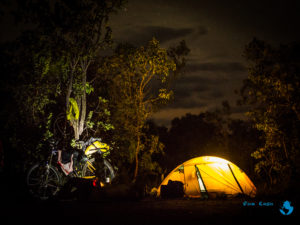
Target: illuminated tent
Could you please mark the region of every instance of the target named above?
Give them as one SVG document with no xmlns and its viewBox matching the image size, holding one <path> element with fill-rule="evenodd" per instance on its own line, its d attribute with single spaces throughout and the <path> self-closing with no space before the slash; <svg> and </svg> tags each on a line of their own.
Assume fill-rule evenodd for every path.
<svg viewBox="0 0 300 225">
<path fill-rule="evenodd" d="M 249 197 L 254 197 L 256 193 L 256 188 L 247 175 L 238 167 L 234 164 L 224 159 L 216 157 L 208 156 L 202 156 L 187 161 L 178 166 L 165 178 L 161 184 L 158 189 L 158 197 L 161 193 L 161 186 L 168 184 L 169 180 L 182 182 L 185 196 L 190 197 L 201 197 L 208 194 L 219 193 L 230 195 L 243 194 L 251 196 Z"/>
</svg>

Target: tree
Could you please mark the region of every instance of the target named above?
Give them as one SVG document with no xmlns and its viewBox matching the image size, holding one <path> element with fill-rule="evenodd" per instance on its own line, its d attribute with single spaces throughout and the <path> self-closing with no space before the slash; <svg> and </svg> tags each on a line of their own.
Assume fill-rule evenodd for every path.
<svg viewBox="0 0 300 225">
<path fill-rule="evenodd" d="M 178 165 L 183 162 L 192 158 L 202 155 L 209 154 L 207 155 L 215 154 L 219 151 L 218 147 L 220 143 L 217 140 L 219 130 L 214 122 L 207 120 L 207 113 L 202 113 L 198 115 L 187 114 L 181 118 L 177 118 L 173 119 L 171 127 L 168 132 L 167 137 L 163 141 L 166 147 L 165 151 L 167 160 L 168 161 L 163 164 L 167 165 L 167 170 L 171 170 Z"/>
<path fill-rule="evenodd" d="M 157 40 L 153 38 L 146 46 L 137 48 L 127 44 L 122 44 L 118 46 L 114 54 L 105 64 L 100 72 L 108 74 L 112 77 L 112 82 L 109 88 L 114 115 L 113 116 L 115 126 L 121 130 L 122 135 L 126 134 L 127 142 L 130 150 L 126 157 L 135 161 L 134 180 L 137 178 L 140 164 L 140 158 L 146 159 L 148 156 L 148 162 L 151 154 L 146 157 L 147 152 L 153 153 L 161 148 L 157 136 L 146 137 L 144 129 L 146 122 L 154 112 L 158 109 L 160 105 L 167 103 L 170 99 L 172 95 L 172 91 L 167 86 L 167 82 L 171 72 L 176 70 L 176 66 L 174 62 L 168 55 L 166 50 L 161 48 Z"/>
<path fill-rule="evenodd" d="M 22 170 L 35 159 L 39 161 L 48 146 L 44 141 L 53 135 L 53 127 L 56 120 L 62 117 L 64 129 L 68 126 L 67 115 L 73 125 L 69 127 L 75 131 L 68 134 L 75 139 L 82 138 L 87 131 L 92 132 L 91 128 L 102 127 L 103 133 L 107 129 L 111 129 L 109 121 L 95 122 L 96 118 L 107 119 L 106 103 L 99 99 L 100 93 L 92 92 L 99 84 L 97 74 L 93 72 L 91 67 L 95 62 L 103 48 L 110 47 L 112 40 L 108 20 L 111 14 L 122 8 L 126 1 L 120 0 L 73 1 L 65 0 L 57 0 L 53 1 L 47 0 L 38 1 L 32 0 L 20 1 L 6 1 L 10 3 L 20 27 L 26 27 L 18 38 L 8 43 L 3 43 L 0 48 L 2 61 L 1 70 L 6 76 L 1 76 L 1 94 L 5 93 L 1 110 L 2 138 L 4 136 L 6 149 L 10 149 L 11 161 L 14 167 L 20 166 Z M 64 139 L 68 132 L 62 132 L 65 134 L 58 134 L 55 138 Z M 76 108 L 78 109 L 76 117 Z"/>
<path fill-rule="evenodd" d="M 257 129 L 263 132 L 264 136 L 264 145 L 251 154 L 257 161 L 255 168 L 256 172 L 267 178 L 269 186 L 272 187 L 284 179 L 286 183 L 293 176 L 299 175 L 299 155 L 300 141 L 299 137 L 300 107 L 299 103 L 300 89 L 300 80 L 299 76 L 300 68 L 300 46 L 296 43 L 289 45 L 281 45 L 277 49 L 260 40 L 254 39 L 246 46 L 244 55 L 250 63 L 248 78 L 244 81 L 244 85 L 240 92 L 243 99 L 243 103 L 250 104 L 251 108 L 247 114 L 254 122 Z"/>
<path fill-rule="evenodd" d="M 168 48 L 167 53 L 169 57 L 173 60 L 176 65 L 176 69 L 172 78 L 176 78 L 181 75 L 183 75 L 185 71 L 184 71 L 186 64 L 186 56 L 190 53 L 190 49 L 187 46 L 185 40 L 182 40 L 178 45 L 172 46 Z"/>
<path fill-rule="evenodd" d="M 99 55 L 102 49 L 108 47 L 111 43 L 111 30 L 108 24 L 109 16 L 124 5 L 124 0 L 100 0 L 94 1 L 90 0 L 84 1 L 77 0 L 73 1 L 65 1 L 61 0 L 53 1 L 48 0 L 40 1 L 27 0 L 25 1 L 18 1 L 19 5 L 17 12 L 18 18 L 22 21 L 28 22 L 34 25 L 32 32 L 27 32 L 34 38 L 28 42 L 32 45 L 37 43 L 39 47 L 34 49 L 32 53 L 34 74 L 34 82 L 27 84 L 32 86 L 37 87 L 44 91 L 48 91 L 47 96 L 47 101 L 40 101 L 40 99 L 31 99 L 34 106 L 31 111 L 39 112 L 43 114 L 46 106 L 55 101 L 57 104 L 58 96 L 64 96 L 64 111 L 74 131 L 74 137 L 77 140 L 86 128 L 87 112 L 87 94 L 91 93 L 94 89 L 88 80 L 87 76 L 90 65 Z M 26 41 L 24 48 L 28 47 Z M 58 100 L 62 101 L 63 97 Z M 45 86 L 48 84 L 52 86 Z"/>
</svg>

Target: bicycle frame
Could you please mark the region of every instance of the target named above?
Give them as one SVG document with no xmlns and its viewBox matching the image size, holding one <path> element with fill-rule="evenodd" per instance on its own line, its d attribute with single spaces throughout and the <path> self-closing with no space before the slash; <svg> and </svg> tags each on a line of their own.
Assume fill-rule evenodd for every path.
<svg viewBox="0 0 300 225">
<path fill-rule="evenodd" d="M 77 142 L 82 145 L 80 150 L 76 150 L 79 154 L 83 154 L 82 159 L 78 160 L 78 155 L 74 152 L 73 154 L 77 156 L 77 157 L 73 157 L 73 176 L 82 178 L 87 179 L 92 179 L 96 177 L 94 176 L 82 176 L 82 171 L 83 167 L 87 162 L 88 169 L 91 171 L 95 171 L 96 169 L 93 165 L 89 160 L 90 159 L 94 157 L 91 155 L 88 156 L 84 154 L 87 147 L 93 144 L 93 142 L 97 141 L 101 141 L 101 139 L 91 137 L 88 141 L 85 142 L 81 141 Z M 63 182 L 62 178 L 67 177 L 62 171 L 60 166 L 56 163 L 55 162 L 53 163 L 54 156 L 59 153 L 56 147 L 57 142 L 56 144 L 52 144 L 51 149 L 51 153 L 46 162 L 46 169 L 47 167 L 46 174 L 46 183 L 48 180 L 48 176 L 50 167 L 53 166 L 55 167 L 60 176 L 60 181 L 61 185 Z M 102 153 L 100 148 L 95 148 L 95 153 L 92 154 L 98 154 L 102 155 L 104 153 Z"/>
<path fill-rule="evenodd" d="M 54 156 L 58 154 L 58 150 L 57 149 L 54 141 L 50 142 L 50 147 L 51 151 L 49 156 L 43 162 L 33 165 L 29 170 L 27 174 L 27 183 L 29 190 L 32 195 L 41 199 L 42 200 L 48 199 L 49 197 L 54 196 L 65 183 L 69 177 L 77 177 L 81 178 L 90 179 L 97 178 L 95 179 L 101 183 L 101 187 L 109 183 L 113 180 L 115 176 L 115 172 L 113 167 L 110 163 L 104 156 L 105 152 L 103 149 L 104 144 L 99 146 L 102 148 L 97 148 L 98 143 L 91 149 L 87 149 L 95 140 L 98 141 L 99 139 L 90 138 L 90 140 L 86 142 L 82 142 L 82 149 L 77 151 L 73 152 L 73 172 L 71 176 L 67 176 L 62 170 L 61 165 L 55 162 L 56 158 Z M 95 154 L 99 155 L 103 160 L 103 165 L 101 161 L 96 161 L 97 158 Z"/>
<path fill-rule="evenodd" d="M 54 154 L 54 150 L 52 150 L 50 157 L 50 158 L 49 162 L 46 162 L 46 170 L 47 168 L 46 173 L 46 177 L 45 181 L 47 181 L 45 183 L 47 184 L 48 183 L 48 179 L 50 166 L 52 163 L 53 156 Z"/>
</svg>

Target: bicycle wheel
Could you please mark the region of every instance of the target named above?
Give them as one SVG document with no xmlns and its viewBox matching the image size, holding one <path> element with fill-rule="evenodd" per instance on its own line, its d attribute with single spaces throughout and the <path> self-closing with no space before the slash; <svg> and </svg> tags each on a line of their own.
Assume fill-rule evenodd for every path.
<svg viewBox="0 0 300 225">
<path fill-rule="evenodd" d="M 85 178 L 89 179 L 96 178 L 100 179 L 101 182 L 106 183 L 110 183 L 115 177 L 115 173 L 113 168 L 111 164 L 105 159 L 104 158 L 103 163 L 97 163 L 94 157 L 93 159 L 88 160 L 85 164 L 82 171 L 82 177 Z"/>
<path fill-rule="evenodd" d="M 70 136 L 71 134 L 67 132 L 66 133 L 67 122 L 65 115 L 66 114 L 59 114 L 56 118 L 55 122 L 54 120 L 53 128 L 54 136 L 62 137 L 66 137 L 65 138 Z"/>
<path fill-rule="evenodd" d="M 60 186 L 60 178 L 58 173 L 55 167 L 46 165 L 36 164 L 29 171 L 27 175 L 27 186 L 29 191 L 31 195 L 42 200 L 46 200 L 55 195 L 56 195 L 59 190 Z"/>
</svg>

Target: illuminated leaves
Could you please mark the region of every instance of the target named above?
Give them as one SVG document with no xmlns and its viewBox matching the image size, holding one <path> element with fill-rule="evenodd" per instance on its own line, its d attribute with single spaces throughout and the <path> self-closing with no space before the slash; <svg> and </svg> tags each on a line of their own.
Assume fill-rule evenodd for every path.
<svg viewBox="0 0 300 225">
<path fill-rule="evenodd" d="M 114 129 L 114 126 L 110 123 L 105 123 L 101 121 L 98 121 L 97 124 L 97 126 L 101 128 L 102 130 L 107 131 Z"/>
<path fill-rule="evenodd" d="M 159 98 L 163 100 L 167 100 L 166 101 L 170 100 L 173 95 L 173 91 L 168 91 L 167 89 L 164 88 L 160 89 L 159 90 L 158 98 Z"/>
<path fill-rule="evenodd" d="M 121 98 L 124 104 L 131 104 L 136 113 L 135 119 L 140 113 L 140 118 L 148 118 L 155 104 L 158 104 L 171 99 L 172 92 L 164 87 L 157 90 L 153 90 L 153 81 L 159 81 L 160 85 L 166 83 L 171 72 L 176 69 L 175 63 L 169 58 L 165 49 L 160 48 L 159 43 L 156 39 L 152 39 L 147 46 L 137 48 L 127 45 L 119 46 L 116 51 L 116 55 L 110 58 L 99 71 L 102 73 L 109 73 L 114 74 L 113 82 L 114 82 L 113 86 L 111 90 L 112 96 L 118 96 L 118 102 Z M 145 119 L 140 120 L 142 121 L 136 121 L 139 127 L 142 127 Z M 131 113 L 131 110 L 127 110 L 128 113 Z"/>
<path fill-rule="evenodd" d="M 52 136 L 53 138 L 53 133 L 51 131 L 51 125 L 53 118 L 52 119 L 53 115 L 54 114 L 50 113 L 47 118 L 47 120 L 45 128 L 46 130 L 44 134 L 43 140 L 45 141 L 51 138 Z"/>
<path fill-rule="evenodd" d="M 86 121 L 86 127 L 90 129 L 92 129 L 93 128 L 95 123 L 92 121 L 93 111 L 90 111 L 88 114 Z"/>
<path fill-rule="evenodd" d="M 148 137 L 145 133 L 145 124 L 147 120 L 160 105 L 165 104 L 171 99 L 173 93 L 167 86 L 171 74 L 176 68 L 174 61 L 168 55 L 166 49 L 161 48 L 158 41 L 153 38 L 146 46 L 136 47 L 126 44 L 119 45 L 115 50 L 115 54 L 106 61 L 103 66 L 98 72 L 104 74 L 110 74 L 110 78 L 112 83 L 109 89 L 113 111 L 113 124 L 116 124 L 116 128 L 122 136 L 120 139 L 127 138 L 128 148 L 123 150 L 125 152 L 130 152 L 125 156 L 130 163 L 134 158 L 136 163 L 135 178 L 137 174 L 138 168 L 153 170 L 158 167 L 151 159 L 152 155 L 162 150 L 163 146 L 159 141 L 158 137 L 154 136 Z"/>
<path fill-rule="evenodd" d="M 90 93 L 94 91 L 93 85 L 92 87 L 87 81 L 86 84 L 85 90 L 87 94 L 92 94 Z"/>
<path fill-rule="evenodd" d="M 100 133 L 100 136 L 104 135 L 101 133 L 116 129 L 115 128 L 114 126 L 111 122 L 111 113 L 109 109 L 108 110 L 109 105 L 109 101 L 106 99 L 100 96 L 99 98 L 98 96 L 98 106 L 96 107 L 95 112 L 93 111 L 90 112 L 87 119 L 87 126 L 90 126 L 91 130 L 93 127 L 96 133 Z M 92 118 L 93 112 L 95 115 L 94 122 L 92 122 Z M 96 127 L 93 126 L 96 125 Z"/>
<path fill-rule="evenodd" d="M 254 39 L 251 43 L 246 46 L 245 53 L 246 58 L 251 62 L 248 77 L 244 82 L 244 86 L 241 91 L 244 103 L 251 105 L 251 109 L 247 114 L 255 123 L 256 128 L 264 133 L 264 145 L 252 153 L 252 157 L 258 160 L 254 170 L 267 178 L 271 186 L 285 177 L 290 173 L 290 169 L 293 164 L 296 165 L 297 158 L 299 158 L 300 143 L 299 136 L 300 115 L 299 112 L 299 102 L 300 90 L 299 81 L 300 63 L 299 46 L 295 45 L 287 46 L 281 46 L 278 48 L 274 48 L 264 42 Z"/>
</svg>

